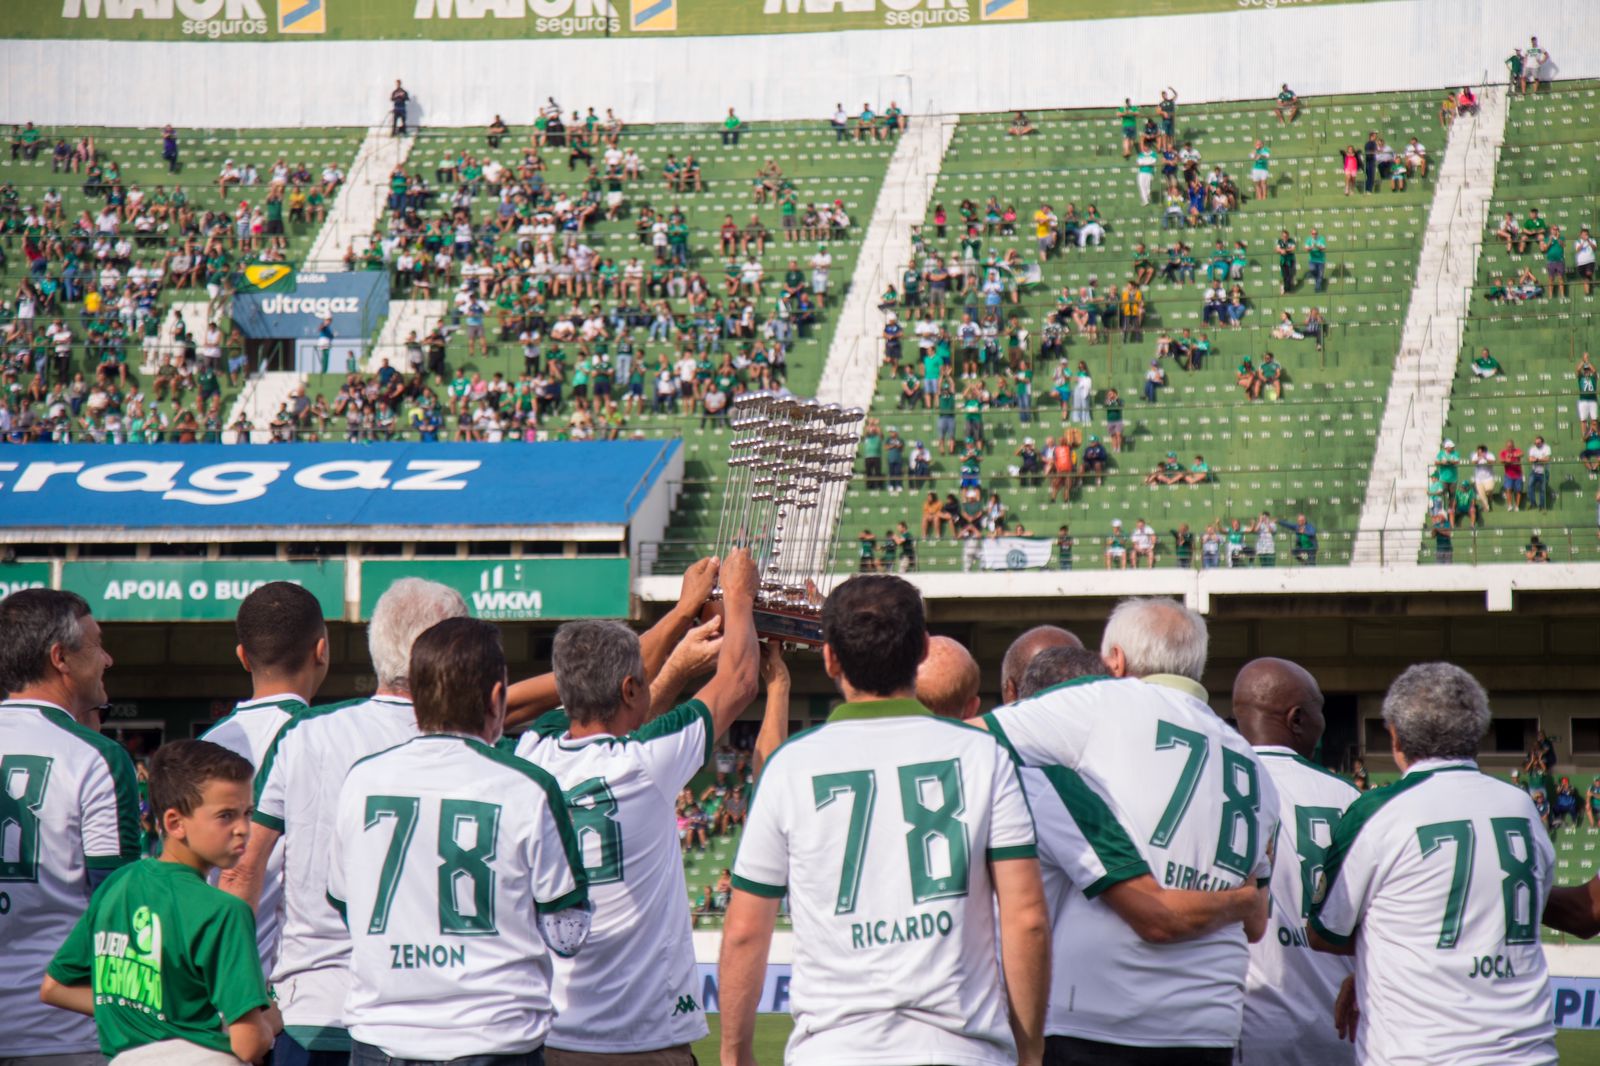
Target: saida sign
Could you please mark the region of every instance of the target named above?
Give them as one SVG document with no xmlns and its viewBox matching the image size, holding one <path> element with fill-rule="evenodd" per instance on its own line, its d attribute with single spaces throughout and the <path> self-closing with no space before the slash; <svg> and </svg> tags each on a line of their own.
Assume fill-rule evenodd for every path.
<svg viewBox="0 0 1600 1066">
<path fill-rule="evenodd" d="M 379 597 L 394 581 L 404 577 L 419 577 L 442 583 L 459 591 L 474 617 L 492 621 L 554 620 L 581 618 L 625 618 L 629 609 L 629 561 L 625 558 L 517 559 L 379 561 L 361 563 L 361 616 L 369 619 Z"/>
</svg>

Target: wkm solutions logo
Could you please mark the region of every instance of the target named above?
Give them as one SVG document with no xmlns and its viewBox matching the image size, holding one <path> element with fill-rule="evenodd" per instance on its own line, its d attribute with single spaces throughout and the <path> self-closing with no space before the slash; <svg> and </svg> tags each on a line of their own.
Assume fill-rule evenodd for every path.
<svg viewBox="0 0 1600 1066">
<path fill-rule="evenodd" d="M 278 0 L 278 33 L 287 35 L 320 34 L 326 33 L 326 0 Z"/>
<path fill-rule="evenodd" d="M 478 588 L 470 594 L 474 613 L 478 618 L 488 620 L 511 620 L 536 619 L 542 617 L 543 601 L 540 589 L 524 587 L 524 571 L 521 563 L 495 565 L 480 572 Z"/>
</svg>

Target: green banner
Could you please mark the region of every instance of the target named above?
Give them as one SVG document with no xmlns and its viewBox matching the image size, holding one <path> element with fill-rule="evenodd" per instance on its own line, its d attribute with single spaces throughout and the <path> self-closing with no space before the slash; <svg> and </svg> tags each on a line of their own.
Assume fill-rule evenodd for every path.
<svg viewBox="0 0 1600 1066">
<path fill-rule="evenodd" d="M 309 589 L 322 605 L 325 619 L 343 618 L 345 562 L 306 563 L 241 561 L 71 562 L 63 564 L 62 587 L 85 597 L 99 621 L 232 621 L 243 598 L 261 585 L 273 581 L 290 581 Z"/>
<path fill-rule="evenodd" d="M 394 581 L 406 577 L 419 577 L 451 586 L 463 596 L 473 617 L 496 621 L 627 617 L 630 604 L 630 566 L 627 558 L 583 558 L 575 559 L 523 559 L 376 561 L 361 563 L 361 618 L 370 618 L 377 600 Z"/>
<path fill-rule="evenodd" d="M 4 0 L 8 37 L 169 41 L 240 40 L 296 41 L 410 39 L 461 40 L 672 35 L 739 35 L 1069 20 L 1253 10 L 1263 12 L 1328 3 L 1371 2 L 1367 0 L 1148 0 L 1133 6 L 1121 0 Z"/>
<path fill-rule="evenodd" d="M 50 583 L 50 564 L 39 562 L 0 564 L 0 599 L 22 589 L 48 587 Z"/>
</svg>

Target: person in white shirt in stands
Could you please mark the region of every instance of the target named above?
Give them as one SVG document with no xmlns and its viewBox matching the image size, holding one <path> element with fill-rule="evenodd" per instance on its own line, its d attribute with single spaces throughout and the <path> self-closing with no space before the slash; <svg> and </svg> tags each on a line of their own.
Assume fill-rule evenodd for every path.
<svg viewBox="0 0 1600 1066">
<path fill-rule="evenodd" d="M 1577 275 L 1583 282 L 1586 296 L 1592 294 L 1596 270 L 1596 261 L 1597 245 L 1588 226 L 1583 226 L 1574 244 L 1574 262 Z"/>
<path fill-rule="evenodd" d="M 680 666 L 675 652 L 653 690 L 646 678 L 637 635 L 619 623 L 600 620 L 569 622 L 557 631 L 551 657 L 563 708 L 540 719 L 517 743 L 517 755 L 552 775 L 564 792 L 594 908 L 593 929 L 581 955 L 557 959 L 554 1003 L 558 1014 L 544 1053 L 550 1066 L 645 1058 L 662 1066 L 692 1063 L 691 1044 L 708 1034 L 698 984 L 687 889 L 677 835 L 675 799 L 707 761 L 717 741 L 756 694 L 760 655 L 751 615 L 757 580 L 755 565 L 745 550 L 735 550 L 720 564 L 723 615 L 691 633 L 683 647 L 700 644 L 717 653 L 717 672 L 692 700 L 665 711 L 697 663 Z"/>
<path fill-rule="evenodd" d="M 755 1015 L 780 902 L 788 894 L 795 924 L 792 1000 L 796 1024 L 784 1059 L 795 1066 L 828 1066 L 843 1062 L 1038 1065 L 1043 1053 L 1042 1023 L 1049 984 L 1049 933 L 1031 818 L 1012 763 L 994 739 L 957 722 L 937 718 L 913 698 L 917 670 L 929 647 L 923 605 L 917 589 L 895 576 L 855 577 L 834 590 L 823 605 L 823 667 L 845 697 L 824 725 L 792 738 L 767 758 L 735 860 L 721 952 L 722 1062 L 752 1063 Z"/>
<path fill-rule="evenodd" d="M 1241 1053 L 1243 1062 L 1265 1062 L 1280 1066 L 1346 1066 L 1354 1062 L 1354 1046 L 1340 1038 L 1330 1021 L 1341 984 L 1354 970 L 1349 960 L 1312 951 L 1305 932 L 1315 886 L 1339 821 L 1360 793 L 1348 782 L 1312 760 L 1324 731 L 1323 696 L 1312 674 L 1293 662 L 1263 657 L 1245 664 L 1233 685 L 1232 709 L 1240 732 L 1251 743 L 1277 788 L 1281 821 L 1271 888 L 1272 900 L 1270 933 L 1252 946 L 1246 985 Z"/>
<path fill-rule="evenodd" d="M 1428 162 L 1426 148 L 1414 135 L 1403 149 L 1404 159 L 1408 167 L 1419 177 L 1426 177 Z"/>
<path fill-rule="evenodd" d="M 0 918 L 5 962 L 0 968 L 0 1061 L 18 1066 L 104 1066 L 93 1019 L 59 1011 L 39 1001 L 47 965 L 86 909 L 92 891 L 117 869 L 140 858 L 138 785 L 132 760 L 121 746 L 98 732 L 98 708 L 108 703 L 103 674 L 113 664 L 87 602 L 71 592 L 24 588 L 0 600 L 0 695 L 0 764 L 5 799 L 0 871 L 9 910 Z"/>
<path fill-rule="evenodd" d="M 507 702 L 506 663 L 499 632 L 493 624 L 459 616 L 439 622 L 418 635 L 411 649 L 409 679 L 419 736 L 354 764 L 336 798 L 326 899 L 348 928 L 350 988 L 342 1016 L 353 1037 L 351 1060 L 357 1066 L 387 1066 L 394 1061 L 491 1061 L 501 1066 L 537 1066 L 554 1017 L 552 957 L 570 957 L 585 944 L 591 913 L 578 844 L 559 788 L 549 774 L 493 746 L 501 737 Z"/>
<path fill-rule="evenodd" d="M 1354 1032 L 1357 1063 L 1540 1066 L 1556 1062 L 1552 994 L 1539 925 L 1553 883 L 1554 847 L 1527 792 L 1480 771 L 1475 758 L 1492 717 L 1486 692 L 1470 674 L 1449 663 L 1424 663 L 1409 667 L 1389 688 L 1382 707 L 1395 759 L 1404 776 L 1394 785 L 1365 793 L 1351 805 L 1335 830 L 1313 898 L 1309 937 L 1315 949 L 1355 957 L 1356 972 L 1341 991 L 1335 1013 L 1341 1033 Z"/>
<path fill-rule="evenodd" d="M 231 750 L 259 768 L 281 728 L 308 712 L 311 702 L 327 675 L 330 660 L 326 626 L 320 601 L 302 586 L 278 580 L 254 589 L 241 603 L 236 616 L 236 656 L 251 679 L 252 695 L 200 737 Z M 258 947 L 264 972 L 270 974 L 275 963 L 281 918 L 283 854 L 275 851 L 265 870 L 256 927 Z"/>
<path fill-rule="evenodd" d="M 1204 619 L 1171 599 L 1137 599 L 1120 602 L 1107 622 L 1100 651 L 1110 677 L 1087 677 L 997 709 L 979 720 L 1025 766 L 1075 775 L 1070 792 L 1105 814 L 1089 819 L 1068 805 L 1106 874 L 1070 897 L 1073 909 L 1056 919 L 1073 951 L 1058 964 L 1046 1029 L 1048 1062 L 1089 1066 L 1231 1066 L 1241 1030 L 1248 943 L 1265 932 L 1279 801 L 1270 779 L 1247 743 L 1210 710 L 1200 683 L 1209 644 Z M 1155 873 L 1162 888 L 1221 891 L 1245 889 L 1245 906 L 1234 919 L 1181 942 L 1152 942 L 1100 898 L 1106 882 Z"/>
</svg>

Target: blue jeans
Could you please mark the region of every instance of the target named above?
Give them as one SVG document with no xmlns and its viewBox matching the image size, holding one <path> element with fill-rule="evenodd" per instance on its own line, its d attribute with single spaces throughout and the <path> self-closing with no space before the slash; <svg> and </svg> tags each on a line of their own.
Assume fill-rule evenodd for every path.
<svg viewBox="0 0 1600 1066">
<path fill-rule="evenodd" d="M 1325 276 L 1325 262 L 1314 262 L 1308 264 L 1308 274 L 1314 283 L 1314 291 L 1319 292 L 1324 291 L 1326 285 Z"/>
<path fill-rule="evenodd" d="M 544 1056 L 542 1047 L 522 1054 L 468 1056 L 445 1060 L 418 1060 L 390 1057 L 379 1048 L 353 1040 L 348 1066 L 543 1066 Z"/>
<path fill-rule="evenodd" d="M 1548 492 L 1548 474 L 1545 472 L 1533 471 L 1529 480 L 1529 506 L 1542 511 L 1549 507 Z"/>
</svg>

